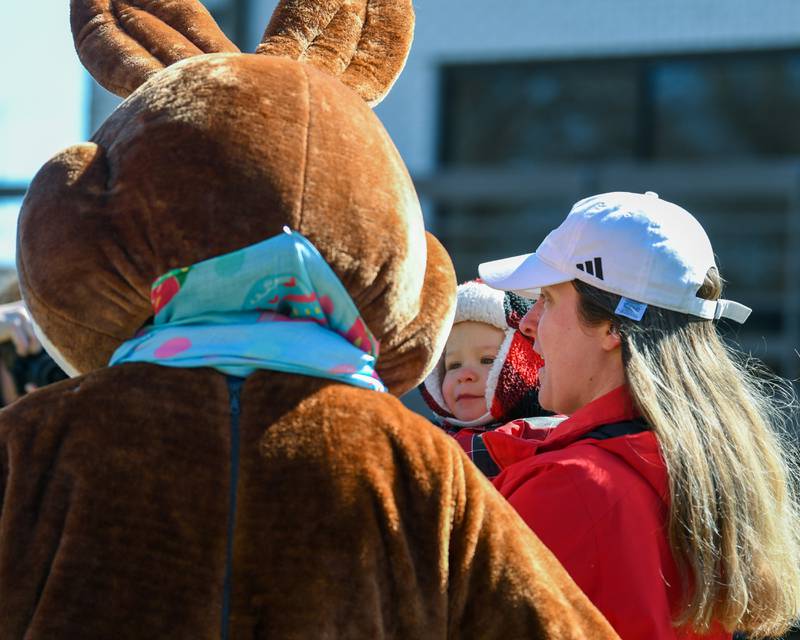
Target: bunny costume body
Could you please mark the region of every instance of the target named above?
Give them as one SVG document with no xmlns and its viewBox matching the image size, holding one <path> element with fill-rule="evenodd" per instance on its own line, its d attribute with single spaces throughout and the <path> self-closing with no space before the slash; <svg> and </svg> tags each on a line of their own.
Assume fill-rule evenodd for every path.
<svg viewBox="0 0 800 640">
<path fill-rule="evenodd" d="M 63 150 L 40 169 L 25 199 L 19 225 L 18 267 L 23 293 L 50 352 L 76 377 L 30 395 L 0 415 L 0 637 L 7 640 L 346 638 L 614 638 L 614 633 L 547 550 L 445 434 L 409 411 L 394 397 L 419 384 L 438 357 L 453 313 L 454 277 L 447 253 L 425 230 L 411 180 L 390 139 L 367 105 L 383 97 L 402 68 L 411 42 L 413 12 L 403 0 L 286 0 L 280 3 L 256 54 L 239 54 L 200 3 L 188 0 L 72 0 L 72 28 L 80 58 L 102 84 L 127 98 L 88 142 Z M 260 280 L 239 279 L 258 245 L 289 232 L 299 243 L 276 252 L 291 264 L 265 258 Z M 271 352 L 273 331 L 301 351 L 308 335 L 333 347 L 320 361 L 298 363 L 295 351 Z M 198 274 L 214 279 L 220 295 L 204 297 Z"/>
</svg>

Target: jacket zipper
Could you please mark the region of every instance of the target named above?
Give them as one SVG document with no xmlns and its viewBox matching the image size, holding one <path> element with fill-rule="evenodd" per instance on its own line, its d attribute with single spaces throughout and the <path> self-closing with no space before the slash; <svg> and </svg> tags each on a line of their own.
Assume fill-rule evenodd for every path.
<svg viewBox="0 0 800 640">
<path fill-rule="evenodd" d="M 233 541 L 236 515 L 239 466 L 241 395 L 241 390 L 245 379 L 227 375 L 226 381 L 228 386 L 231 429 L 230 438 L 230 472 L 229 505 L 226 548 L 226 561 L 223 590 L 221 630 L 221 640 L 228 640 L 230 632 L 230 621 L 232 581 L 233 549 Z"/>
</svg>

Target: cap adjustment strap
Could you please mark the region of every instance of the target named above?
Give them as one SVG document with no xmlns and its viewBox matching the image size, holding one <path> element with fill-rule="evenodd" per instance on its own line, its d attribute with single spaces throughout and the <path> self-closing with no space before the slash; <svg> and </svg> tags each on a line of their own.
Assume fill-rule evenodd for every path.
<svg viewBox="0 0 800 640">
<path fill-rule="evenodd" d="M 742 324 L 746 321 L 751 313 L 752 309 L 746 306 L 731 300 L 721 299 L 717 301 L 714 315 L 714 319 L 727 318 L 736 322 Z"/>
</svg>

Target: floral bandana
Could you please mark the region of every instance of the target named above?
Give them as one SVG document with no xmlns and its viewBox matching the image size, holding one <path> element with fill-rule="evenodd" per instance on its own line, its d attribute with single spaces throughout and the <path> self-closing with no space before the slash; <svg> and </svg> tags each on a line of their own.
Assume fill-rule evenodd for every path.
<svg viewBox="0 0 800 640">
<path fill-rule="evenodd" d="M 156 280 L 150 289 L 155 321 L 117 349 L 110 361 L 111 366 L 128 362 L 145 362 L 181 368 L 212 367 L 225 374 L 244 377 L 260 369 L 272 370 L 331 379 L 373 390 L 387 391 L 375 370 L 380 345 L 367 327 L 344 286 L 314 246 L 302 235 L 284 228 L 285 233 L 240 250 L 166 273 Z"/>
</svg>

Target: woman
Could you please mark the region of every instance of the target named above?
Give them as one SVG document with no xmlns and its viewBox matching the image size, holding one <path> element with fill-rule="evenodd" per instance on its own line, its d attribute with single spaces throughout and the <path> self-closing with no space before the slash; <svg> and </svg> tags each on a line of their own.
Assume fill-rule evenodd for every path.
<svg viewBox="0 0 800 640">
<path fill-rule="evenodd" d="M 757 634 L 782 634 L 800 611 L 800 522 L 781 400 L 791 387 L 743 364 L 721 343 L 714 322 L 722 316 L 743 323 L 751 310 L 735 302 L 720 299 L 721 283 L 709 239 L 690 213 L 651 194 L 610 193 L 581 200 L 533 254 L 482 264 L 481 278 L 496 288 L 542 294 L 520 325 L 546 363 L 540 372 L 540 404 L 570 417 L 542 440 L 528 440 L 501 433 L 486 434 L 485 444 L 502 471 L 494 483 L 546 543 L 624 639 L 729 638 L 735 629 Z"/>
</svg>

